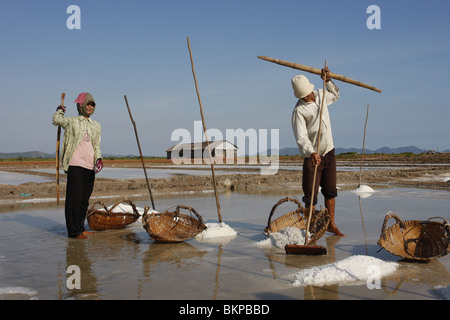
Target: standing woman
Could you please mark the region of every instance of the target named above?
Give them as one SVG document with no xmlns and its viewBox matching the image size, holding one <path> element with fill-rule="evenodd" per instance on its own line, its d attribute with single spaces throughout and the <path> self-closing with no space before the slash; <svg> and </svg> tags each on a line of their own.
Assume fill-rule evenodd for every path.
<svg viewBox="0 0 450 320">
<path fill-rule="evenodd" d="M 95 179 L 95 174 L 99 172 L 103 167 L 100 148 L 101 132 L 101 125 L 96 121 L 91 119 L 96 107 L 94 99 L 90 93 L 81 93 L 75 101 L 79 115 L 75 117 L 64 117 L 66 106 L 59 106 L 53 116 L 53 125 L 60 126 L 65 130 L 64 135 L 61 156 L 61 162 L 63 170 L 67 173 L 66 199 L 65 202 L 65 216 L 68 236 L 72 238 L 82 239 L 86 239 L 87 235 L 94 234 L 85 230 L 84 225 L 89 204 L 89 200 L 92 193 Z"/>
</svg>

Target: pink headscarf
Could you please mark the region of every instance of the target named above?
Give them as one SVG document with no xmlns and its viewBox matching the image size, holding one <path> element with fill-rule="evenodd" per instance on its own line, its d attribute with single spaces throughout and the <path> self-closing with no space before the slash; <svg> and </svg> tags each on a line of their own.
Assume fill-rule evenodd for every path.
<svg viewBox="0 0 450 320">
<path fill-rule="evenodd" d="M 79 95 L 75 101 L 73 102 L 78 103 L 81 105 L 83 105 L 83 104 L 86 98 L 87 94 L 87 93 L 84 92 L 84 93 L 79 94 Z"/>
</svg>

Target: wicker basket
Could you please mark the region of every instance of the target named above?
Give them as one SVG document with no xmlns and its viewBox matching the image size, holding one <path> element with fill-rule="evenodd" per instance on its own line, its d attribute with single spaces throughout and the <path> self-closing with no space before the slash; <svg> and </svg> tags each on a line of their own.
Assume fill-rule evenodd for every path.
<svg viewBox="0 0 450 320">
<path fill-rule="evenodd" d="M 206 229 L 202 218 L 193 208 L 179 205 L 171 208 L 176 207 L 175 211 L 168 211 L 172 208 L 167 209 L 164 213 L 149 213 L 145 212 L 142 217 L 143 227 L 152 238 L 157 242 L 171 243 L 176 242 L 182 242 L 191 239 L 201 232 Z M 190 214 L 184 214 L 180 213 L 180 209 L 188 210 Z M 196 216 L 195 217 L 191 215 L 192 213 Z"/>
<path fill-rule="evenodd" d="M 87 219 L 90 229 L 99 231 L 114 229 L 121 229 L 134 222 L 140 217 L 135 205 L 127 199 L 124 199 L 117 202 L 111 207 L 108 209 L 104 203 L 100 202 L 95 202 L 90 208 L 87 213 Z M 129 204 L 132 208 L 133 212 L 114 212 L 114 210 L 120 203 Z M 101 209 L 97 208 L 99 205 Z"/>
<path fill-rule="evenodd" d="M 308 212 L 305 212 L 305 209 L 297 198 L 288 196 L 288 197 L 279 200 L 273 207 L 269 215 L 267 227 L 265 228 L 263 233 L 267 236 L 288 227 L 293 227 L 306 230 Z M 312 243 L 321 238 L 325 233 L 328 227 L 330 220 L 330 216 L 327 209 L 325 208 L 321 210 L 317 210 L 313 213 L 310 225 L 310 238 L 309 242 Z M 293 211 L 287 213 L 272 221 L 273 216 L 278 207 L 282 204 L 289 201 L 295 203 L 298 207 Z"/>
<path fill-rule="evenodd" d="M 400 257 L 411 260 L 416 260 L 427 261 L 441 257 L 445 255 L 449 252 L 450 236 L 450 225 L 446 220 L 440 217 L 434 217 L 424 221 L 415 220 L 403 221 L 393 212 L 388 212 L 385 218 L 382 228 L 380 238 L 377 244 L 389 252 Z M 387 229 L 388 220 L 392 218 L 397 222 Z M 443 222 L 429 221 L 436 218 L 444 220 Z"/>
</svg>

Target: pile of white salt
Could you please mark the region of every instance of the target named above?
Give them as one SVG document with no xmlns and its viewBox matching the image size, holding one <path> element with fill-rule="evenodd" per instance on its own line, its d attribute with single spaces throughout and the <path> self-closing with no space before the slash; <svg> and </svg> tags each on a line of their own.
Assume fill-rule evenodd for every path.
<svg viewBox="0 0 450 320">
<path fill-rule="evenodd" d="M 218 242 L 229 241 L 237 235 L 237 232 L 224 222 L 218 223 L 207 223 L 205 224 L 207 228 L 202 232 L 195 237 L 196 240 L 203 241 L 211 241 Z"/>
<path fill-rule="evenodd" d="M 294 286 L 307 286 L 312 285 L 316 286 L 333 285 L 360 285 L 365 283 L 372 277 L 377 277 L 377 279 L 390 274 L 394 272 L 399 265 L 393 262 L 388 262 L 369 256 L 359 255 L 355 255 L 338 262 L 321 266 L 301 270 L 292 276 L 295 279 Z M 277 232 L 271 233 L 268 238 L 257 243 L 259 247 L 268 247 L 272 246 L 284 250 L 285 245 L 304 245 L 306 231 L 296 228 L 285 228 Z"/>
<path fill-rule="evenodd" d="M 270 234 L 268 238 L 257 243 L 258 246 L 265 247 L 273 246 L 278 248 L 284 250 L 286 245 L 305 245 L 305 235 L 306 231 L 298 228 L 291 227 L 287 227 L 280 230 L 280 231 Z"/>
<path fill-rule="evenodd" d="M 311 285 L 315 286 L 336 285 L 360 285 L 365 284 L 369 281 L 376 281 L 396 271 L 399 265 L 398 263 L 392 262 L 386 262 L 371 256 L 355 255 L 334 263 L 302 270 L 294 275 L 294 286 L 307 286 Z"/>
<path fill-rule="evenodd" d="M 369 186 L 365 185 L 361 185 L 356 189 L 352 191 L 362 198 L 366 198 L 370 196 L 374 193 L 377 192 Z"/>
</svg>

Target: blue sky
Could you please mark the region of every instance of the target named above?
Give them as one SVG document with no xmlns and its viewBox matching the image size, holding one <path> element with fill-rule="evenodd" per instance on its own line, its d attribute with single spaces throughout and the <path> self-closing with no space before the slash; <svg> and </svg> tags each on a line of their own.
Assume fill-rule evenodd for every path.
<svg viewBox="0 0 450 320">
<path fill-rule="evenodd" d="M 450 48 L 450 1 L 326 0 L 322 1 L 254 0 L 205 1 L 201 0 L 167 1 L 62 0 L 54 1 L 2 1 L 0 15 L 0 88 L 1 95 L 0 152 L 21 152 L 35 150 L 53 153 L 56 146 L 56 128 L 51 125 L 51 117 L 60 101 L 61 91 L 66 93 L 67 116 L 76 116 L 75 98 L 82 91 L 93 93 L 98 106 L 94 118 L 102 124 L 102 153 L 107 154 L 139 154 L 123 96 L 127 96 L 138 129 L 141 146 L 145 155 L 164 155 L 166 149 L 175 144 L 170 138 L 174 129 L 183 128 L 193 132 L 194 121 L 201 120 L 186 40 L 189 35 L 207 127 L 219 129 L 225 134 L 225 129 L 279 129 L 279 148 L 296 146 L 291 127 L 291 114 L 296 102 L 290 82 L 291 78 L 302 72 L 256 59 L 261 55 L 321 68 L 326 60 L 331 71 L 383 89 L 382 94 L 337 81 L 342 99 L 330 108 L 335 147 L 361 147 L 367 104 L 370 108 L 365 148 L 396 147 L 412 145 L 425 149 L 450 149 L 450 93 L 448 80 Z M 81 30 L 69 30 L 65 22 L 71 15 L 65 12 L 72 3 L 81 8 Z M 365 21 L 371 16 L 365 12 L 370 5 L 378 5 L 381 10 L 381 30 L 369 30 Z M 322 86 L 319 76 L 304 73 L 318 87 Z"/>
</svg>

